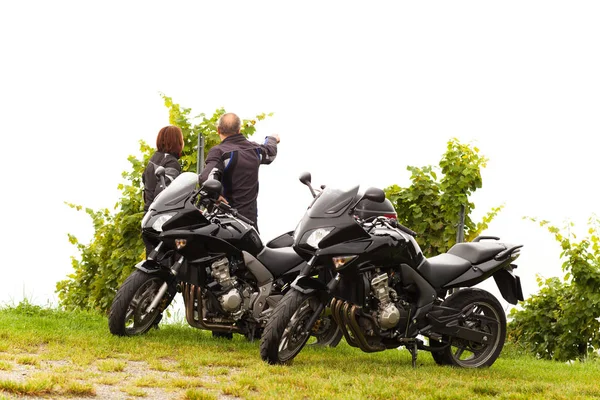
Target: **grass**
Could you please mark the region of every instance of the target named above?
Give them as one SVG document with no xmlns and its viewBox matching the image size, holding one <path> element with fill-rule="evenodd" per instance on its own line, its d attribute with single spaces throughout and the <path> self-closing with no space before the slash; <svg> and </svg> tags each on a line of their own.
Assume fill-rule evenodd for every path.
<svg viewBox="0 0 600 400">
<path fill-rule="evenodd" d="M 269 366 L 260 360 L 257 342 L 250 343 L 237 334 L 232 341 L 214 340 L 209 333 L 180 325 L 166 325 L 141 337 L 122 338 L 109 335 L 106 317 L 85 313 L 69 313 L 30 306 L 26 309 L 16 307 L 0 309 L 0 395 L 57 398 L 81 397 L 102 398 L 129 396 L 134 398 L 218 399 L 226 396 L 247 399 L 387 399 L 392 398 L 425 399 L 588 399 L 600 397 L 600 386 L 596 383 L 600 372 L 600 361 L 568 364 L 538 360 L 520 353 L 513 347 L 507 346 L 501 356 L 490 369 L 466 370 L 437 366 L 427 352 L 420 352 L 416 370 L 411 367 L 410 355 L 405 349 L 366 354 L 342 342 L 336 349 L 305 348 L 299 355 L 292 366 Z"/>
<path fill-rule="evenodd" d="M 184 399 L 189 400 L 216 400 L 217 398 L 218 397 L 210 393 L 204 392 L 197 390 L 188 390 L 185 395 Z"/>
<path fill-rule="evenodd" d="M 104 361 L 100 361 L 97 366 L 99 371 L 106 372 L 121 372 L 125 371 L 126 363 L 122 361 L 110 360 L 106 360 Z"/>
<path fill-rule="evenodd" d="M 42 395 L 51 394 L 54 385 L 51 381 L 45 380 L 30 380 L 23 382 L 14 381 L 8 380 L 0 380 L 0 391 L 18 395 L 27 395 L 31 396 L 36 395 Z"/>
</svg>

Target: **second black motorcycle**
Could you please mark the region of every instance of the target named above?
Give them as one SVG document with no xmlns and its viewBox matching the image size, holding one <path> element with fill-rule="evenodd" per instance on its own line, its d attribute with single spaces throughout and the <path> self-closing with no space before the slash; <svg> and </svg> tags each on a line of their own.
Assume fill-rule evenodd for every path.
<svg viewBox="0 0 600 400">
<path fill-rule="evenodd" d="M 261 338 L 260 353 L 263 360 L 273 364 L 290 363 L 303 348 L 325 310 L 329 310 L 334 320 L 341 327 L 347 343 L 366 352 L 376 352 L 404 346 L 411 352 L 414 367 L 419 349 L 430 351 L 436 363 L 468 368 L 490 367 L 500 354 L 506 337 L 506 321 L 505 312 L 496 298 L 487 291 L 471 287 L 493 276 L 503 297 L 512 305 L 523 299 L 519 277 L 513 274 L 514 263 L 522 246 L 500 243 L 496 237 L 479 237 L 473 242 L 456 244 L 446 253 L 430 258 L 424 257 L 414 237 L 416 233 L 393 220 L 379 215 L 357 220 L 355 209 L 362 201 L 385 202 L 383 190 L 371 188 L 359 195 L 358 186 L 348 190 L 325 189 L 308 210 L 295 231 L 293 248 L 308 261 L 269 318 Z M 304 179 L 311 190 L 310 181 Z"/>
</svg>

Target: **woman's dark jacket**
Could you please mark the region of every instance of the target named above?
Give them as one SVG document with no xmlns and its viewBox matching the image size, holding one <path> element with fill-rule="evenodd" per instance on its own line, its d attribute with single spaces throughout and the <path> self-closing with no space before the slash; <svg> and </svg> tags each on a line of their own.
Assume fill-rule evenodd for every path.
<svg viewBox="0 0 600 400">
<path fill-rule="evenodd" d="M 161 183 L 157 178 L 155 174 L 155 170 L 157 166 L 163 166 L 165 169 L 165 182 L 167 186 L 181 173 L 181 168 L 177 156 L 170 153 L 165 153 L 157 151 L 151 158 L 148 163 L 142 176 L 142 181 L 144 185 L 143 195 L 144 199 L 144 211 L 148 211 L 150 205 L 155 198 L 164 188 Z"/>
</svg>

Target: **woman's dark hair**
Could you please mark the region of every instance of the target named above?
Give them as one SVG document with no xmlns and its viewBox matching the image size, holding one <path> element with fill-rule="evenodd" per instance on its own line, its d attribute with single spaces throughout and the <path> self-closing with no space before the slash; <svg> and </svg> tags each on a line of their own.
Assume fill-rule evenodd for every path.
<svg viewBox="0 0 600 400">
<path fill-rule="evenodd" d="M 170 153 L 174 154 L 179 155 L 183 149 L 183 138 L 181 129 L 179 127 L 170 125 L 162 128 L 159 132 L 157 138 L 156 145 L 158 151 L 166 153 Z"/>
</svg>

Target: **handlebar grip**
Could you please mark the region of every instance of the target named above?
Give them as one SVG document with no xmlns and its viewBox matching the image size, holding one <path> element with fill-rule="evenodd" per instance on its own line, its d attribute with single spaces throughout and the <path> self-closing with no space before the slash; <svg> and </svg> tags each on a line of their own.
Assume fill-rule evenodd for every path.
<svg viewBox="0 0 600 400">
<path fill-rule="evenodd" d="M 240 214 L 236 213 L 238 212 L 236 210 L 235 216 L 239 219 L 246 223 L 251 225 L 254 226 L 254 222 L 249 219 L 245 217 Z"/>
<path fill-rule="evenodd" d="M 414 237 L 418 236 L 417 235 L 417 233 L 406 227 L 400 224 L 397 225 L 399 225 L 398 228 L 404 232 Z"/>
<path fill-rule="evenodd" d="M 393 219 L 392 220 L 392 226 L 393 226 L 410 235 L 414 237 L 418 236 L 417 235 L 417 233 L 406 227 L 398 222 L 397 220 Z"/>
</svg>

